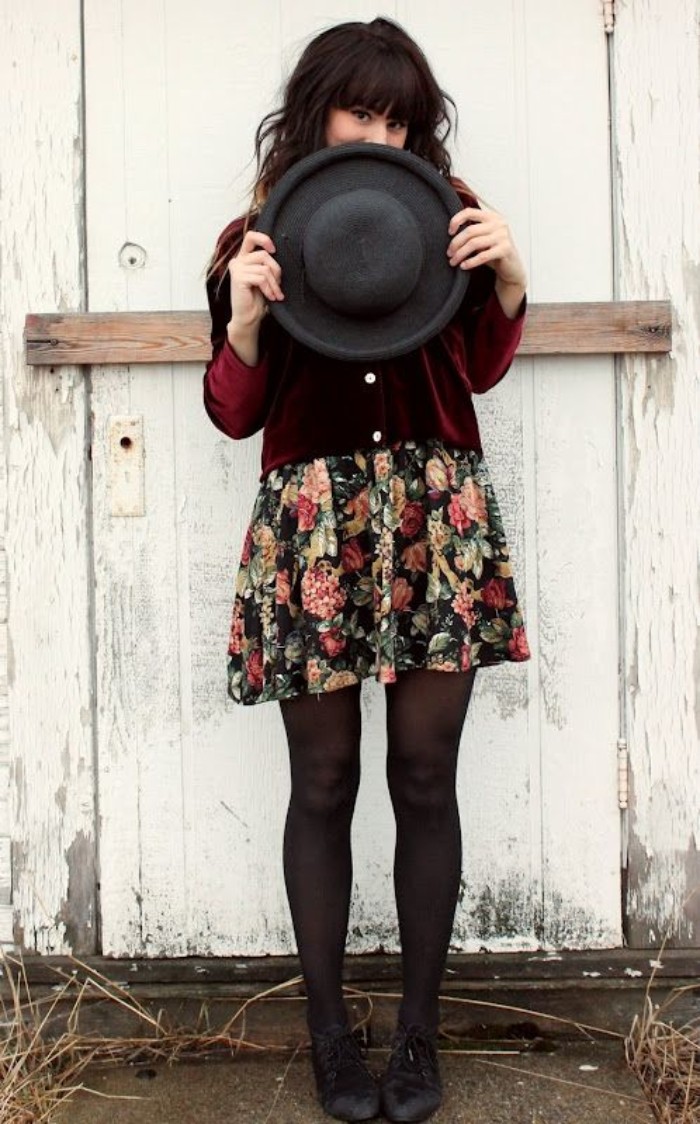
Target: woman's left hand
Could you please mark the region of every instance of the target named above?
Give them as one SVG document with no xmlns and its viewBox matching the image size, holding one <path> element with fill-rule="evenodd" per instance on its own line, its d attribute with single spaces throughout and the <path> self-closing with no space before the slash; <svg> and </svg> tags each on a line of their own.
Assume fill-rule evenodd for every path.
<svg viewBox="0 0 700 1124">
<path fill-rule="evenodd" d="M 452 266 L 470 270 L 487 263 L 495 272 L 502 284 L 527 289 L 527 277 L 524 265 L 512 238 L 506 219 L 497 212 L 471 207 L 467 207 L 455 214 L 449 223 L 448 232 L 452 237 L 447 250 L 449 261 Z"/>
</svg>

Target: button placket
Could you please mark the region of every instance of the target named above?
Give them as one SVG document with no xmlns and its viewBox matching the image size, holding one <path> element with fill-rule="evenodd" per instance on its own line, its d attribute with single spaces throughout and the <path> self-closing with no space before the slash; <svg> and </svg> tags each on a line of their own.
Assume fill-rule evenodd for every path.
<svg viewBox="0 0 700 1124">
<path fill-rule="evenodd" d="M 364 371 L 363 380 L 367 386 L 374 386 L 378 380 L 378 376 L 374 370 Z M 372 442 L 376 445 L 380 445 L 384 438 L 384 434 L 381 429 L 375 429 L 371 435 Z M 377 399 L 373 397 L 372 401 L 381 406 L 381 397 Z"/>
</svg>

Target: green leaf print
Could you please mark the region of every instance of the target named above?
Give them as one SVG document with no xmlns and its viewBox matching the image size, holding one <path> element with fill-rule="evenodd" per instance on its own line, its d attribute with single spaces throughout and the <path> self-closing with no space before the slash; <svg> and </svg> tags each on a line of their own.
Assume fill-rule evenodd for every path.
<svg viewBox="0 0 700 1124">
<path fill-rule="evenodd" d="M 494 618 L 493 620 L 479 629 L 479 633 L 482 639 L 488 643 L 495 644 L 502 643 L 511 637 L 511 630 L 508 623 L 500 618 Z"/>
<path fill-rule="evenodd" d="M 301 660 L 304 653 L 304 644 L 302 636 L 299 632 L 295 631 L 289 634 L 286 641 L 284 652 L 286 664 L 291 665 Z"/>
<path fill-rule="evenodd" d="M 374 588 L 371 576 L 367 577 L 363 577 L 357 582 L 355 587 L 352 592 L 352 603 L 358 606 L 364 606 L 372 603 L 374 595 Z"/>
<path fill-rule="evenodd" d="M 334 530 L 321 522 L 314 530 L 311 535 L 310 542 L 311 553 L 314 558 L 318 558 L 326 556 L 331 557 L 336 557 L 338 552 L 337 542 L 337 538 Z"/>
<path fill-rule="evenodd" d="M 431 639 L 428 648 L 428 654 L 433 655 L 446 651 L 454 642 L 450 634 L 445 632 L 435 634 Z"/>
<path fill-rule="evenodd" d="M 416 633 L 426 634 L 430 623 L 430 613 L 427 606 L 422 606 L 413 613 L 412 622 L 412 632 Z"/>
<path fill-rule="evenodd" d="M 441 585 L 439 576 L 432 572 L 428 575 L 427 588 L 427 592 L 426 599 L 429 604 L 437 602 L 440 596 Z"/>
<path fill-rule="evenodd" d="M 249 565 L 249 584 L 257 590 L 259 589 L 265 576 L 265 569 L 261 552 L 255 552 L 251 558 Z"/>
<path fill-rule="evenodd" d="M 384 508 L 383 513 L 383 525 L 393 531 L 395 531 L 400 526 L 401 520 L 398 516 L 396 509 L 387 504 Z"/>
</svg>

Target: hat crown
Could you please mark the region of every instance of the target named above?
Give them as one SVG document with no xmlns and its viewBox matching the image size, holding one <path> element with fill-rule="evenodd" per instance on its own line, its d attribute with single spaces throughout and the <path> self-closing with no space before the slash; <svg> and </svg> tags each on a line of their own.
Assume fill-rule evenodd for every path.
<svg viewBox="0 0 700 1124">
<path fill-rule="evenodd" d="M 424 258 L 423 238 L 416 219 L 409 209 L 387 191 L 359 187 L 331 197 L 318 208 L 310 219 L 304 233 L 302 248 L 306 286 L 331 308 L 344 315 L 366 318 L 383 316 L 395 310 L 409 298 L 419 280 Z"/>
<path fill-rule="evenodd" d="M 457 312 L 470 279 L 467 271 L 452 268 L 447 257 L 449 219 L 464 206 L 453 187 L 429 162 L 394 146 L 360 143 L 324 147 L 295 163 L 273 188 L 257 221 L 257 228 L 272 237 L 281 271 L 285 300 L 270 302 L 270 316 L 298 342 L 335 359 L 368 361 L 409 354 L 439 333 Z"/>
</svg>

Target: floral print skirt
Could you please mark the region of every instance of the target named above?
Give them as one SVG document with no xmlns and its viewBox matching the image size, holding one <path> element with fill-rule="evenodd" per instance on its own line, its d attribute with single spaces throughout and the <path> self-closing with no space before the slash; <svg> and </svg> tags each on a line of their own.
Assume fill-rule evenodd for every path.
<svg viewBox="0 0 700 1124">
<path fill-rule="evenodd" d="M 250 704 L 339 689 L 371 676 L 389 685 L 402 670 L 422 668 L 451 673 L 506 661 L 526 661 L 530 656 L 500 514 L 484 459 L 476 452 L 447 448 L 438 441 L 401 443 L 372 451 L 322 458 L 274 469 L 261 484 L 244 544 L 237 580 L 229 649 L 229 693 L 236 702 Z"/>
</svg>

